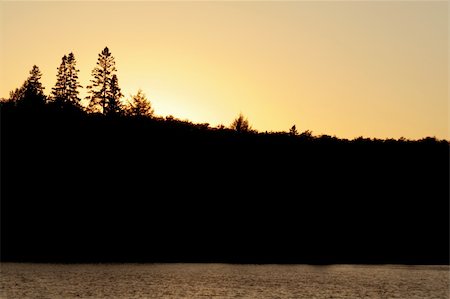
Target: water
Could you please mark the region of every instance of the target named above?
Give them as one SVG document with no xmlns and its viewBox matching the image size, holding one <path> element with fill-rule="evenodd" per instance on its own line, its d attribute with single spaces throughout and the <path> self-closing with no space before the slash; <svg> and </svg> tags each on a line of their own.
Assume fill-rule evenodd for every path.
<svg viewBox="0 0 450 299">
<path fill-rule="evenodd" d="M 89 264 L 71 265 L 2 263 L 1 268 L 0 291 L 1 298 L 309 298 L 449 298 L 449 266 L 410 266 L 388 265 L 377 266 L 355 265 L 314 266 L 304 265 L 241 265 L 219 264 Z"/>
</svg>

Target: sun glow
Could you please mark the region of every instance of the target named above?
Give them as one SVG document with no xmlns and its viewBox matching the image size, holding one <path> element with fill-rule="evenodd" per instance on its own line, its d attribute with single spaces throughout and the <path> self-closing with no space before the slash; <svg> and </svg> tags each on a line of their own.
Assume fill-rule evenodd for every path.
<svg viewBox="0 0 450 299">
<path fill-rule="evenodd" d="M 56 70 L 63 55 L 73 51 L 80 71 L 80 84 L 87 86 L 99 52 L 107 45 L 116 59 L 119 83 L 126 98 L 141 88 L 153 104 L 156 115 L 170 115 L 195 122 L 228 125 L 241 112 L 247 116 L 253 127 L 261 131 L 287 131 L 294 123 L 300 131 L 311 130 L 316 134 L 326 134 L 349 138 L 360 136 L 384 138 L 419 138 L 427 136 L 450 139 L 448 128 L 448 2 L 165 2 L 57 2 L 1 2 L 0 97 L 7 97 L 9 92 L 23 83 L 32 65 L 37 64 L 43 73 L 42 81 L 48 94 L 55 83 Z M 86 89 L 81 89 L 81 95 L 86 96 Z M 74 18 L 67 18 L 68 11 Z"/>
</svg>

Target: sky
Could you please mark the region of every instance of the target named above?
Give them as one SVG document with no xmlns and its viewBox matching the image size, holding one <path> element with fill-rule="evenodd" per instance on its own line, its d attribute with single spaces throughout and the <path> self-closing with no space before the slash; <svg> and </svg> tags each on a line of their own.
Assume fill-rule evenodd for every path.
<svg viewBox="0 0 450 299">
<path fill-rule="evenodd" d="M 448 1 L 344 1 L 322 2 L 300 1 L 278 2 L 273 1 L 125 2 L 68 2 L 2 1 L 0 5 L 0 97 L 8 97 L 10 91 L 22 84 L 34 64 L 38 65 L 43 73 L 42 82 L 48 95 L 56 80 L 56 72 L 63 55 L 73 52 L 77 60 L 81 86 L 88 85 L 99 54 L 106 45 L 115 57 L 119 84 L 127 98 L 142 88 L 159 116 L 171 115 L 198 123 L 208 123 L 212 126 L 222 124 L 227 126 L 242 112 L 257 131 L 287 131 L 294 123 L 299 131 L 311 130 L 314 136 L 324 134 L 350 139 L 361 136 L 372 138 L 401 138 L 418 139 L 428 136 L 449 140 L 448 51 Z M 87 94 L 84 87 L 80 92 L 83 97 Z"/>
</svg>

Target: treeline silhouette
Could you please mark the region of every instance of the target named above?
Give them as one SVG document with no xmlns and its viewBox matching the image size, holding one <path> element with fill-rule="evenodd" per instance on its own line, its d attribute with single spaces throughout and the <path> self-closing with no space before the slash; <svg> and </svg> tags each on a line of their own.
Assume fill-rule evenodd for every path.
<svg viewBox="0 0 450 299">
<path fill-rule="evenodd" d="M 39 69 L 33 66 L 30 77 L 1 104 L 1 261 L 68 262 L 203 262 L 268 263 L 376 263 L 449 264 L 449 142 L 428 137 L 420 140 L 359 138 L 348 140 L 325 135 L 313 136 L 309 130 L 299 134 L 294 126 L 287 132 L 256 132 L 243 115 L 239 115 L 228 128 L 197 124 L 172 117 L 156 117 L 150 103 L 141 90 L 124 104 L 120 90 L 109 50 L 100 53 L 86 105 L 78 96 L 79 85 L 73 54 L 66 55 L 58 69 L 57 82 L 49 97 L 44 95 Z"/>
</svg>

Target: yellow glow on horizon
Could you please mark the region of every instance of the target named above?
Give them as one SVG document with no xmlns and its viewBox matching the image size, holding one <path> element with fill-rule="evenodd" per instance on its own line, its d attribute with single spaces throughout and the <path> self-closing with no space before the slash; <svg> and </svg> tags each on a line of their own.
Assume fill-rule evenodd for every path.
<svg viewBox="0 0 450 299">
<path fill-rule="evenodd" d="M 42 81 L 48 94 L 56 81 L 56 70 L 63 55 L 73 51 L 80 71 L 80 84 L 87 86 L 99 52 L 107 45 L 116 59 L 119 83 L 126 98 L 141 88 L 153 104 L 157 115 L 175 117 L 212 125 L 229 125 L 240 112 L 247 116 L 253 127 L 261 131 L 286 131 L 295 123 L 299 131 L 312 130 L 314 134 L 327 134 L 345 138 L 362 136 L 384 138 L 421 138 L 427 136 L 450 139 L 448 109 L 448 2 L 209 2 L 0 2 L 0 97 L 7 97 L 9 92 L 22 84 L 33 64 L 38 65 L 43 73 Z M 80 94 L 85 97 L 85 88 Z"/>
</svg>

